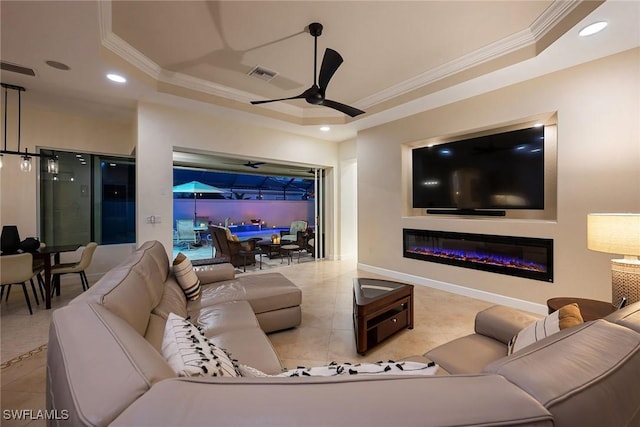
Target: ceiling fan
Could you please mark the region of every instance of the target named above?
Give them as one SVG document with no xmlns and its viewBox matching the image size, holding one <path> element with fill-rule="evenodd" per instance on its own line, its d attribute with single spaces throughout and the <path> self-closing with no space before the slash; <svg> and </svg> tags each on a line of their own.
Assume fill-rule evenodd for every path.
<svg viewBox="0 0 640 427">
<path fill-rule="evenodd" d="M 322 33 L 323 26 L 316 22 L 309 24 L 309 32 L 314 38 L 314 81 L 312 86 L 299 95 L 291 97 L 277 99 L 258 101 L 250 101 L 253 105 L 287 100 L 300 99 L 305 99 L 309 104 L 325 106 L 339 111 L 352 117 L 365 113 L 365 112 L 356 108 L 334 101 L 325 98 L 326 89 L 331 79 L 336 71 L 342 63 L 343 59 L 339 53 L 334 50 L 327 48 L 324 55 L 320 69 L 319 78 L 317 72 L 317 39 Z"/>
<path fill-rule="evenodd" d="M 265 162 L 257 162 L 247 161 L 246 163 L 242 164 L 244 166 L 255 169 L 258 169 L 260 165 L 263 165 L 267 163 Z"/>
<path fill-rule="evenodd" d="M 239 163 L 241 164 L 235 163 L 223 162 L 223 163 L 232 165 L 243 166 L 255 169 L 258 169 L 260 165 L 263 165 L 267 163 L 265 162 L 258 162 L 248 161 L 245 163 Z"/>
</svg>

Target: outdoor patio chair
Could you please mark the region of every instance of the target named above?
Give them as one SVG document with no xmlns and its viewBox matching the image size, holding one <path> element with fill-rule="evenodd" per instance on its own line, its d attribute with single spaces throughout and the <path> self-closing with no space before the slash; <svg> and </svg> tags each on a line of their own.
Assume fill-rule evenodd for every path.
<svg viewBox="0 0 640 427">
<path fill-rule="evenodd" d="M 211 225 L 209 228 L 216 251 L 216 257 L 226 257 L 236 267 L 248 265 L 252 265 L 256 263 L 255 254 L 247 257 L 247 253 L 256 252 L 256 241 L 260 239 L 251 239 L 243 241 L 234 240 L 231 235 L 225 227 Z"/>
<path fill-rule="evenodd" d="M 298 240 L 297 236 L 299 231 L 305 232 L 308 226 L 308 222 L 303 220 L 292 221 L 289 231 L 280 231 L 281 237 L 281 241 L 293 242 Z"/>
<path fill-rule="evenodd" d="M 189 219 L 176 219 L 177 236 L 175 242 L 176 246 L 180 246 L 185 245 L 189 249 L 196 244 L 197 240 L 196 233 L 194 229 L 194 225 L 193 220 Z"/>
</svg>

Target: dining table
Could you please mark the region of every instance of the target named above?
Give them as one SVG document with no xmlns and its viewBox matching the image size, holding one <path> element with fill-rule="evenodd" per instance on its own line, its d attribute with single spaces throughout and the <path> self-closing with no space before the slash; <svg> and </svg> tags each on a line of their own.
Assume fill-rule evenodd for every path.
<svg viewBox="0 0 640 427">
<path fill-rule="evenodd" d="M 80 248 L 81 244 L 71 244 L 67 245 L 45 246 L 32 253 L 34 260 L 42 260 L 44 265 L 45 300 L 45 309 L 51 309 L 51 283 L 52 279 L 51 275 L 52 263 L 51 259 L 53 255 L 55 265 L 60 263 L 60 254 L 64 252 L 73 252 Z M 58 290 L 58 296 L 59 294 L 59 288 Z"/>
</svg>

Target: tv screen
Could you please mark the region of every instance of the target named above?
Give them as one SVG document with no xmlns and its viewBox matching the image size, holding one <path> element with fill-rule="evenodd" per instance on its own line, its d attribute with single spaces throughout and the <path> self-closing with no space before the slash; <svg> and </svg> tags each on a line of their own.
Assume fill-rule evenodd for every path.
<svg viewBox="0 0 640 427">
<path fill-rule="evenodd" d="M 544 209 L 544 127 L 540 126 L 414 149 L 412 153 L 413 161 L 413 208 L 484 209 Z"/>
</svg>

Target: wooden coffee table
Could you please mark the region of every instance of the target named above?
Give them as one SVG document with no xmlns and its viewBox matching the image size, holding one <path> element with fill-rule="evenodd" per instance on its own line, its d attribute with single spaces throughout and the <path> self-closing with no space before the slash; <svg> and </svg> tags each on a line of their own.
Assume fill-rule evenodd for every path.
<svg viewBox="0 0 640 427">
<path fill-rule="evenodd" d="M 378 279 L 355 278 L 353 282 L 353 315 L 357 352 L 363 355 L 370 349 L 387 338 L 405 328 L 413 329 L 414 310 L 413 303 L 413 285 Z"/>
</svg>

